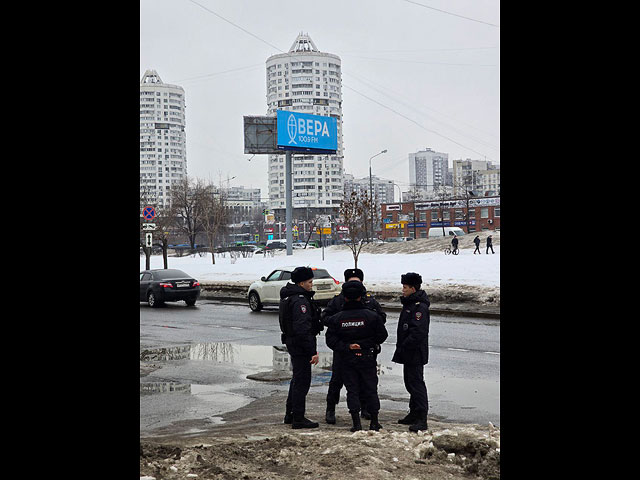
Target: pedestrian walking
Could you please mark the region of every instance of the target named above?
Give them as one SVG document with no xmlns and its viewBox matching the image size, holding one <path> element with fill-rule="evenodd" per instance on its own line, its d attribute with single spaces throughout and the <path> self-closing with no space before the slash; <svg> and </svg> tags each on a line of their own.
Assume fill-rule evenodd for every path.
<svg viewBox="0 0 640 480">
<path fill-rule="evenodd" d="M 288 393 L 284 423 L 291 424 L 293 429 L 306 428 L 317 428 L 319 424 L 304 417 L 306 397 L 310 387 L 311 379 L 311 367 L 319 362 L 317 350 L 316 335 L 320 333 L 324 328 L 320 319 L 320 310 L 313 298 L 315 293 L 312 289 L 313 285 L 313 269 L 306 267 L 297 267 L 291 274 L 291 283 L 286 284 L 280 291 L 279 318 L 282 334 L 281 339 L 286 345 L 290 356 L 293 373 Z"/>
<path fill-rule="evenodd" d="M 344 384 L 341 371 L 340 356 L 334 353 L 332 360 L 332 373 L 329 385 L 326 399 L 327 403 L 325 418 L 326 423 L 332 424 L 336 424 L 335 411 L 335 407 L 339 402 L 340 392 Z M 325 320 L 335 314 L 343 310 L 346 302 L 345 295 L 341 292 L 328 302 L 327 306 L 322 312 L 321 317 L 325 326 L 327 326 Z M 374 311 L 382 318 L 383 325 L 386 321 L 386 314 L 373 296 L 366 292 L 366 288 L 360 300 L 364 307 Z M 344 270 L 345 282 L 354 281 L 363 282 L 364 274 L 361 269 L 354 268 Z M 365 398 L 361 396 L 360 400 L 361 406 L 361 416 L 366 419 L 370 419 Z"/>
<path fill-rule="evenodd" d="M 493 255 L 495 253 L 493 249 L 492 242 L 492 235 L 490 235 L 487 237 L 486 244 L 486 254 L 488 254 L 489 250 L 490 248 Z"/>
<path fill-rule="evenodd" d="M 334 358 L 338 358 L 341 366 L 341 373 L 347 392 L 347 405 L 352 418 L 352 432 L 362 429 L 360 415 L 362 406 L 359 398 L 365 398 L 370 419 L 370 430 L 378 430 L 382 428 L 378 420 L 380 405 L 377 389 L 378 380 L 376 359 L 381 350 L 381 345 L 388 336 L 383 320 L 376 312 L 364 306 L 362 302 L 366 289 L 360 281 L 347 281 L 341 286 L 345 302 L 343 310 L 325 319 L 327 325 L 326 340 L 327 346 L 334 351 Z"/>
<path fill-rule="evenodd" d="M 473 241 L 475 245 L 475 249 L 473 253 L 475 254 L 477 251 L 479 255 L 481 252 L 479 248 L 481 241 L 478 235 L 477 234 Z"/>
<path fill-rule="evenodd" d="M 452 247 L 452 252 L 453 254 L 457 254 L 458 250 L 458 241 L 457 235 L 454 234 L 451 242 L 453 249 Z"/>
<path fill-rule="evenodd" d="M 410 395 L 409 406 L 409 413 L 403 418 L 397 421 L 401 424 L 410 425 L 409 430 L 414 432 L 427 429 L 428 398 L 426 385 L 424 379 L 424 365 L 428 363 L 428 339 L 430 319 L 429 312 L 430 302 L 425 291 L 421 289 L 422 279 L 420 275 L 412 271 L 401 276 L 402 290 L 403 295 L 400 299 L 403 306 L 398 323 L 396 348 L 392 360 L 393 362 L 403 364 L 403 375 L 405 387 Z"/>
</svg>

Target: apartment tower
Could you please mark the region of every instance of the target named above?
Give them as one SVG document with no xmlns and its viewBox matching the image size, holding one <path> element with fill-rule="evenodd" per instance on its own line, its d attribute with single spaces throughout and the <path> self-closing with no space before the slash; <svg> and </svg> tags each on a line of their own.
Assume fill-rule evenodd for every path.
<svg viewBox="0 0 640 480">
<path fill-rule="evenodd" d="M 287 53 L 273 55 L 266 60 L 267 114 L 275 116 L 277 110 L 292 111 L 316 115 L 330 116 L 337 119 L 338 133 L 338 149 L 335 155 L 313 155 L 301 153 L 293 155 L 292 201 L 293 219 L 311 218 L 318 214 L 335 214 L 339 210 L 343 195 L 343 176 L 342 105 L 341 76 L 341 60 L 337 55 L 320 52 L 308 34 L 300 33 Z M 284 218 L 286 196 L 285 187 L 285 155 L 269 155 L 268 164 L 269 186 L 269 208 L 275 212 L 277 218 Z"/>
<path fill-rule="evenodd" d="M 162 207 L 169 207 L 171 186 L 184 178 L 187 173 L 185 125 L 185 95 L 182 87 L 163 83 L 156 70 L 146 70 L 140 82 L 140 197 L 141 203 Z"/>
</svg>

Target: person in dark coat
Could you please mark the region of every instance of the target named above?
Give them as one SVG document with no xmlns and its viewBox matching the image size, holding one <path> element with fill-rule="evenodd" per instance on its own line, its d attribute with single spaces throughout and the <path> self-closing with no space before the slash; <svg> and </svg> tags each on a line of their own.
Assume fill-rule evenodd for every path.
<svg viewBox="0 0 640 480">
<path fill-rule="evenodd" d="M 458 249 L 458 241 L 459 241 L 455 233 L 451 242 L 452 246 L 453 246 L 452 253 L 455 254 L 457 253 Z"/>
<path fill-rule="evenodd" d="M 477 251 L 479 255 L 482 252 L 479 250 L 479 246 L 481 242 L 479 237 L 477 234 L 473 241 L 476 247 L 475 246 L 474 255 Z"/>
<path fill-rule="evenodd" d="M 290 358 L 293 372 L 286 404 L 285 424 L 292 424 L 293 429 L 306 428 L 316 428 L 320 424 L 311 421 L 304 416 L 306 396 L 309 390 L 311 381 L 311 366 L 317 364 L 318 360 L 316 337 L 324 328 L 320 319 L 320 310 L 313 298 L 315 293 L 312 289 L 313 283 L 313 269 L 305 267 L 297 267 L 291 274 L 291 283 L 286 284 L 280 291 L 279 318 L 282 335 L 282 342 L 286 344 Z"/>
<path fill-rule="evenodd" d="M 403 375 L 405 387 L 410 395 L 409 412 L 403 419 L 399 419 L 397 423 L 410 425 L 409 430 L 414 432 L 427 429 L 428 400 L 426 385 L 424 379 L 424 365 L 428 363 L 428 339 L 430 319 L 429 312 L 430 302 L 425 291 L 421 289 L 422 279 L 418 273 L 409 272 L 401 276 L 402 289 L 403 295 L 400 299 L 403 306 L 398 323 L 396 348 L 392 360 L 393 362 L 403 364 Z"/>
<path fill-rule="evenodd" d="M 486 253 L 487 255 L 490 247 L 491 250 L 493 255 L 495 253 L 493 249 L 492 242 L 492 235 L 490 235 L 487 237 L 486 244 Z"/>
<path fill-rule="evenodd" d="M 336 424 L 335 411 L 335 407 L 339 403 L 340 391 L 344 383 L 342 378 L 340 360 L 339 356 L 334 354 L 332 360 L 332 373 L 326 398 L 327 404 L 325 417 L 325 421 L 330 424 Z M 343 310 L 346 300 L 342 292 L 329 301 L 321 316 L 323 322 L 327 318 Z M 386 322 L 386 314 L 374 297 L 367 293 L 365 287 L 365 292 L 361 299 L 361 301 L 365 307 L 374 311 L 382 318 L 383 324 Z M 363 282 L 364 274 L 362 270 L 354 268 L 344 271 L 345 282 L 352 281 L 356 281 Z M 366 400 L 362 397 L 360 400 L 362 410 L 361 414 L 364 419 L 371 419 L 366 407 Z"/>
<path fill-rule="evenodd" d="M 378 382 L 376 357 L 381 350 L 380 345 L 388 338 L 388 333 L 380 316 L 374 311 L 364 306 L 361 300 L 367 291 L 360 281 L 348 281 L 343 284 L 342 291 L 345 298 L 344 309 L 325 320 L 327 325 L 326 340 L 327 346 L 334 351 L 334 357 L 339 359 L 343 381 L 347 391 L 347 405 L 353 421 L 352 432 L 362 429 L 360 417 L 361 406 L 360 397 L 366 399 L 368 411 L 371 419 L 369 430 L 378 430 L 382 428 L 378 420 L 380 405 L 377 389 Z"/>
</svg>

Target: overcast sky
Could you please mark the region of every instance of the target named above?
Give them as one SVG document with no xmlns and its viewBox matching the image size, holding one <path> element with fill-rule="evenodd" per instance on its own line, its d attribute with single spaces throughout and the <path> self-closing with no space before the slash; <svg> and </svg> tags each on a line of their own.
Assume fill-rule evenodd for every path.
<svg viewBox="0 0 640 480">
<path fill-rule="evenodd" d="M 140 80 L 146 69 L 155 69 L 164 82 L 183 86 L 186 99 L 187 162 L 189 175 L 218 182 L 233 177 L 229 184 L 262 189 L 263 201 L 268 197 L 267 155 L 244 155 L 243 115 L 265 115 L 267 111 L 265 62 L 270 55 L 288 51 L 299 32 L 308 33 L 320 51 L 335 54 L 341 58 L 342 70 L 344 170 L 358 177 L 368 177 L 370 157 L 384 149 L 389 152 L 372 159 L 373 174 L 397 182 L 403 191 L 408 190 L 409 173 L 408 154 L 427 148 L 448 153 L 450 166 L 454 159 L 486 159 L 500 164 L 499 66 L 500 0 L 324 0 L 319 2 L 282 0 L 140 0 Z"/>
</svg>

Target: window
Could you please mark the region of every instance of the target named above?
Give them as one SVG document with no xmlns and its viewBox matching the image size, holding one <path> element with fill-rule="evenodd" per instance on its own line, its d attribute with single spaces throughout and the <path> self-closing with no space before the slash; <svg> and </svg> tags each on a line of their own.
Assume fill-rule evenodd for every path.
<svg viewBox="0 0 640 480">
<path fill-rule="evenodd" d="M 276 270 L 265 280 L 268 281 L 274 281 L 278 280 L 281 274 L 281 272 L 280 270 Z"/>
<path fill-rule="evenodd" d="M 450 211 L 448 210 L 443 210 L 443 220 L 450 220 Z"/>
<path fill-rule="evenodd" d="M 488 212 L 488 207 L 483 207 L 485 208 L 481 208 L 481 218 L 483 218 L 484 219 L 489 217 Z"/>
<path fill-rule="evenodd" d="M 495 207 L 494 210 L 494 217 L 500 217 L 500 207 Z"/>
<path fill-rule="evenodd" d="M 431 221 L 438 221 L 438 211 L 434 210 L 432 210 L 431 213 Z"/>
<path fill-rule="evenodd" d="M 461 220 L 465 217 L 464 216 L 463 210 L 459 209 L 456 209 L 455 212 L 455 219 L 457 220 Z"/>
<path fill-rule="evenodd" d="M 291 272 L 283 271 L 281 276 L 280 281 L 289 280 L 291 280 Z"/>
</svg>

